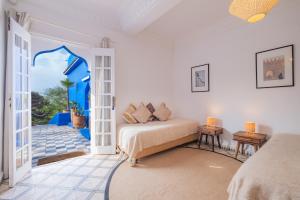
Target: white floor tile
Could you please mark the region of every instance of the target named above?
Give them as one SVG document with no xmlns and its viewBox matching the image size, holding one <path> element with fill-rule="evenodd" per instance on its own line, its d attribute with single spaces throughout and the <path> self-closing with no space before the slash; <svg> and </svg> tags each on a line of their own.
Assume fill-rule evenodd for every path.
<svg viewBox="0 0 300 200">
<path fill-rule="evenodd" d="M 93 190 L 98 189 L 100 190 L 100 186 L 99 184 L 103 181 L 99 178 L 88 178 L 78 187 L 81 189 L 88 189 Z M 97 188 L 98 186 L 99 188 Z"/>
<path fill-rule="evenodd" d="M 48 188 L 42 188 L 34 187 L 19 198 L 17 199 L 20 200 L 39 200 L 42 196 L 48 192 L 49 192 L 50 189 Z"/>
<path fill-rule="evenodd" d="M 103 167 L 114 167 L 112 166 L 116 165 L 117 162 L 115 161 L 108 160 L 104 161 L 101 165 Z"/>
<path fill-rule="evenodd" d="M 40 198 L 40 200 L 60 200 L 64 197 L 69 193 L 70 193 L 70 190 L 58 189 L 51 189 L 49 192 Z"/>
<path fill-rule="evenodd" d="M 87 159 L 79 158 L 80 159 L 75 159 L 70 162 L 69 165 L 76 166 L 80 166 L 84 165 L 87 161 Z"/>
<path fill-rule="evenodd" d="M 104 193 L 95 193 L 90 200 L 104 200 Z"/>
<path fill-rule="evenodd" d="M 74 191 L 65 198 L 63 199 L 66 200 L 86 200 L 90 194 L 89 192 L 78 191 Z"/>
<path fill-rule="evenodd" d="M 63 181 L 59 183 L 58 186 L 65 187 L 73 188 L 74 187 L 78 185 L 83 178 L 81 177 L 68 176 L 67 178 L 66 176 L 66 178 L 62 180 Z"/>
<path fill-rule="evenodd" d="M 76 175 L 87 175 L 92 172 L 95 168 L 91 167 L 80 167 L 80 168 L 74 171 L 73 174 Z"/>
<path fill-rule="evenodd" d="M 75 166 L 77 167 L 73 166 L 63 166 L 59 171 L 58 169 L 57 174 L 71 174 L 79 167 Z"/>
<path fill-rule="evenodd" d="M 42 181 L 43 181 L 50 175 L 46 174 L 35 174 L 37 175 L 32 175 L 28 178 L 21 182 L 21 183 L 25 184 L 29 184 L 33 185 L 38 184 Z"/>
<path fill-rule="evenodd" d="M 102 162 L 104 162 L 102 160 L 92 159 L 88 161 L 85 165 L 86 166 L 96 167 L 98 165 Z"/>
<path fill-rule="evenodd" d="M 46 179 L 46 180 L 41 183 L 42 185 L 51 186 L 55 186 L 62 182 L 65 178 L 66 180 L 66 176 L 51 175 L 51 176 Z"/>
<path fill-rule="evenodd" d="M 26 191 L 27 189 L 28 191 L 29 187 L 23 186 L 15 186 L 15 187 L 7 191 L 0 195 L 0 199 L 13 199 L 15 198 Z"/>
<path fill-rule="evenodd" d="M 98 168 L 93 172 L 91 174 L 92 176 L 103 177 L 104 177 L 109 173 L 110 169 L 108 168 Z"/>
</svg>

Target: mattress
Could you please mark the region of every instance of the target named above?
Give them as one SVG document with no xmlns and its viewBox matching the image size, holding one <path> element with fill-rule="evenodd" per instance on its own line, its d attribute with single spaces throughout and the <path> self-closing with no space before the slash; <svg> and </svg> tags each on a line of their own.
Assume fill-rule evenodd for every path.
<svg viewBox="0 0 300 200">
<path fill-rule="evenodd" d="M 144 149 L 163 144 L 197 133 L 199 125 L 197 121 L 190 120 L 184 119 L 173 119 L 166 121 L 159 121 L 149 122 L 145 124 L 120 124 L 117 129 L 118 135 L 118 144 L 119 148 L 129 156 L 129 158 L 134 158 L 137 154 L 139 152 L 143 151 Z"/>
<path fill-rule="evenodd" d="M 300 135 L 286 134 L 279 134 L 277 135 L 273 135 L 271 139 L 256 153 L 245 162 L 237 172 L 233 178 L 228 188 L 229 198 L 231 200 L 250 200 L 254 199 L 261 200 L 285 200 L 300 199 Z"/>
</svg>

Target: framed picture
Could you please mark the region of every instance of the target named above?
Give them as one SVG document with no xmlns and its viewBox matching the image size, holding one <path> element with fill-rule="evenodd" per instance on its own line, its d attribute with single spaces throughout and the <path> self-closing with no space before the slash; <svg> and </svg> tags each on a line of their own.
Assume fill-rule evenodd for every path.
<svg viewBox="0 0 300 200">
<path fill-rule="evenodd" d="M 268 50 L 256 53 L 256 85 L 257 89 L 266 88 L 287 87 L 291 87 L 295 85 L 294 82 L 294 45 L 290 45 L 286 46 Z"/>
<path fill-rule="evenodd" d="M 209 64 L 204 64 L 206 65 L 202 65 L 196 66 L 191 68 L 191 91 L 194 92 L 208 92 L 209 90 Z"/>
</svg>

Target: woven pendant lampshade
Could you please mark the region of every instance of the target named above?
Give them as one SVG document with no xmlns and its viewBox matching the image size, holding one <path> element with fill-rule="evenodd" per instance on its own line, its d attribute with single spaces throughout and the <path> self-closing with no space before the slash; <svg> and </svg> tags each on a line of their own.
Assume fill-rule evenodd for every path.
<svg viewBox="0 0 300 200">
<path fill-rule="evenodd" d="M 278 2 L 278 0 L 233 0 L 230 6 L 229 10 L 230 14 L 245 20 L 249 22 L 250 23 L 254 23 L 263 19 L 267 14 Z"/>
</svg>

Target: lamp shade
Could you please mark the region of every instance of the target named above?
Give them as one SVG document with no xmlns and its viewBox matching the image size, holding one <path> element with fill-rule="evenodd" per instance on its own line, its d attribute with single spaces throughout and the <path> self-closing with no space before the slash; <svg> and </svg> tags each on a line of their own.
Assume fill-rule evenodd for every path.
<svg viewBox="0 0 300 200">
<path fill-rule="evenodd" d="M 278 2 L 278 0 L 233 0 L 230 6 L 229 10 L 230 14 L 231 14 L 242 19 L 247 21 L 250 23 L 254 23 L 263 19 L 267 14 Z"/>
<path fill-rule="evenodd" d="M 246 122 L 245 125 L 245 131 L 249 133 L 255 133 L 256 129 L 256 123 L 254 122 Z"/>
<path fill-rule="evenodd" d="M 217 124 L 217 119 L 212 117 L 208 117 L 207 120 L 207 125 L 210 126 L 216 126 Z"/>
</svg>

